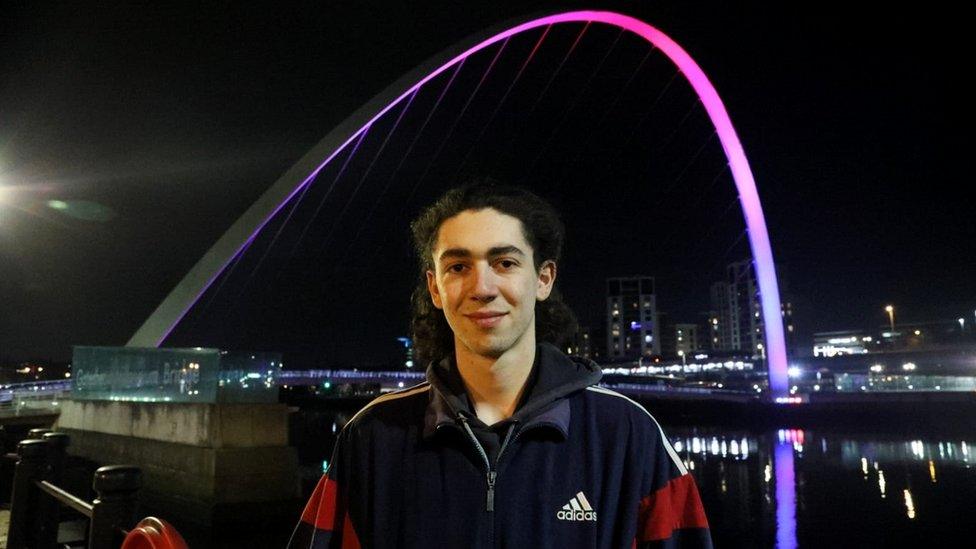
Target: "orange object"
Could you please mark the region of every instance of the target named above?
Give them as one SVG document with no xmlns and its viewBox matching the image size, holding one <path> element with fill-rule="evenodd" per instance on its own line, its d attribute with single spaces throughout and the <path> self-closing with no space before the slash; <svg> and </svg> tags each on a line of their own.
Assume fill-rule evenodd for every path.
<svg viewBox="0 0 976 549">
<path fill-rule="evenodd" d="M 186 542 L 174 527 L 166 521 L 153 517 L 147 517 L 138 523 L 128 534 L 123 541 L 121 549 L 188 549 Z"/>
</svg>

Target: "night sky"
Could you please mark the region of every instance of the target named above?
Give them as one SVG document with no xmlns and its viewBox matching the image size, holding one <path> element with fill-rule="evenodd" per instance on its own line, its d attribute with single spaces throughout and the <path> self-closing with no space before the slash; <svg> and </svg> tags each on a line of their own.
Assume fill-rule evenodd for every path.
<svg viewBox="0 0 976 549">
<path fill-rule="evenodd" d="M 0 360 L 68 359 L 72 345 L 122 345 L 200 257 L 266 188 L 345 117 L 416 65 L 474 32 L 516 16 L 559 8 L 611 9 L 639 17 L 670 35 L 700 63 L 725 102 L 754 171 L 778 263 L 784 266 L 804 339 L 815 331 L 878 327 L 887 321 L 882 306 L 893 302 L 899 322 L 972 317 L 976 304 L 974 220 L 970 187 L 973 112 L 960 74 L 968 65 L 961 15 L 933 5 L 911 11 L 818 2 L 788 7 L 737 3 L 474 3 L 418 2 L 416 6 L 352 2 L 303 8 L 252 7 L 234 3 L 199 9 L 14 3 L 0 10 Z M 287 224 L 272 223 L 220 286 L 203 298 L 167 343 L 283 351 L 299 364 L 336 365 L 383 360 L 395 336 L 406 335 L 409 293 L 416 276 L 405 225 L 418 209 L 460 178 L 482 174 L 530 186 L 558 205 L 568 225 L 568 245 L 558 284 L 583 323 L 599 322 L 606 276 L 644 274 L 658 277 L 659 308 L 688 322 L 708 307 L 708 284 L 722 277 L 724 264 L 749 257 L 743 222 L 717 140 L 689 86 L 640 41 L 607 28 L 588 28 L 560 70 L 556 70 L 583 26 L 553 29 L 494 119 L 493 110 L 539 35 L 512 38 L 476 95 L 471 95 L 497 50 L 470 59 L 435 110 L 445 77 L 419 92 L 395 129 L 396 109 L 374 126 L 343 172 L 338 162 L 321 174 Z"/>
</svg>

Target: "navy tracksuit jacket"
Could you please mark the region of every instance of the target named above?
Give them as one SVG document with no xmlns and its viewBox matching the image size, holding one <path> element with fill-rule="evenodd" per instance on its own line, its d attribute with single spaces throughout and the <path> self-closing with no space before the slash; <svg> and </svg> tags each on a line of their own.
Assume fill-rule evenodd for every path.
<svg viewBox="0 0 976 549">
<path fill-rule="evenodd" d="M 452 359 L 430 365 L 425 383 L 379 397 L 362 409 L 340 433 L 329 471 L 318 484 L 288 545 L 289 549 L 340 547 L 532 547 L 642 548 L 657 547 L 711 547 L 710 534 L 696 485 L 654 419 L 639 405 L 621 395 L 596 386 L 601 372 L 595 363 L 565 356 L 556 346 L 539 344 L 528 392 L 513 417 L 487 428 L 473 413 Z"/>
</svg>

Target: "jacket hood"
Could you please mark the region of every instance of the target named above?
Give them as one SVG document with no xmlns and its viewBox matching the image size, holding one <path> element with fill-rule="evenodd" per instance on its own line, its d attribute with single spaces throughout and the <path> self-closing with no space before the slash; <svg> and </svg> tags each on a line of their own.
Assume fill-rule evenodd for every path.
<svg viewBox="0 0 976 549">
<path fill-rule="evenodd" d="M 531 376 L 535 376 L 535 382 L 519 407 L 507 421 L 522 422 L 524 429 L 531 424 L 549 424 L 567 436 L 569 424 L 569 403 L 566 397 L 599 381 L 602 373 L 598 365 L 592 361 L 583 358 L 567 356 L 552 344 L 540 343 L 537 348 Z M 438 362 L 432 362 L 427 371 L 427 379 L 432 388 L 430 402 L 427 409 L 424 432 L 425 436 L 430 436 L 440 427 L 448 424 L 454 425 L 462 414 L 468 417 L 475 416 L 456 365 L 454 356 L 450 356 Z"/>
</svg>

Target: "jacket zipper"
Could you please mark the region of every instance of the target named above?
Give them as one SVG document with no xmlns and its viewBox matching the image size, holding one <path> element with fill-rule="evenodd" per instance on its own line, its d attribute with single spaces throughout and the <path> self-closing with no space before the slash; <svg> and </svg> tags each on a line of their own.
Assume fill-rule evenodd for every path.
<svg viewBox="0 0 976 549">
<path fill-rule="evenodd" d="M 486 499 L 486 511 L 490 512 L 494 512 L 494 489 L 497 477 L 497 473 L 491 464 L 486 453 L 474 434 L 469 425 L 466 418 L 459 416 L 459 419 L 465 431 L 485 463 L 486 467 L 487 494 Z M 500 460 L 509 442 L 518 437 L 516 433 L 513 439 L 513 434 L 517 428 L 517 424 L 514 424 L 507 432 L 502 444 L 496 457 L 496 466 Z"/>
<path fill-rule="evenodd" d="M 482 458 L 486 466 L 486 480 L 487 484 L 486 501 L 486 510 L 489 514 L 489 541 L 493 543 L 494 531 L 494 500 L 495 486 L 497 478 L 497 471 L 493 468 L 483 447 L 474 434 L 468 423 L 467 418 L 460 414 L 458 418 L 462 425 L 464 430 Z M 512 437 L 513 432 L 516 430 L 517 424 L 513 424 L 508 430 L 496 457 L 495 464 L 499 463 L 502 456 Z"/>
</svg>

